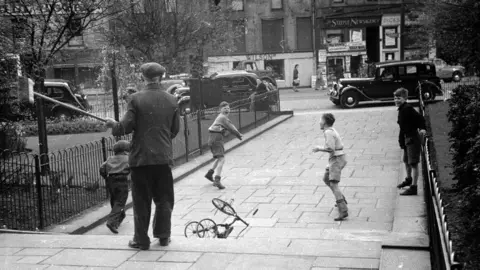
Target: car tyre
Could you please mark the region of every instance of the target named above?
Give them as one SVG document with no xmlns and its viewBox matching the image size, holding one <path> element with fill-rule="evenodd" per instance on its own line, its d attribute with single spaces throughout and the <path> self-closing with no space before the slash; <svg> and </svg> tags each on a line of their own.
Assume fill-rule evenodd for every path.
<svg viewBox="0 0 480 270">
<path fill-rule="evenodd" d="M 426 85 L 422 91 L 422 98 L 424 102 L 429 102 L 435 100 L 435 94 L 432 88 L 432 86 L 428 85 Z"/>
<path fill-rule="evenodd" d="M 348 91 L 344 93 L 343 92 L 340 99 L 340 103 L 343 108 L 354 108 L 358 105 L 359 101 L 359 94 L 353 91 Z"/>
<path fill-rule="evenodd" d="M 460 82 L 462 78 L 461 74 L 459 72 L 455 72 L 452 77 L 452 81 L 455 82 Z"/>
</svg>

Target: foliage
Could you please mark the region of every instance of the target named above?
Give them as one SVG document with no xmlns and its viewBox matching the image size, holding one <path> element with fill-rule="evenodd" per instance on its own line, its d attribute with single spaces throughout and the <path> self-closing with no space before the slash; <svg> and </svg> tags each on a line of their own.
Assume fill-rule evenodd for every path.
<svg viewBox="0 0 480 270">
<path fill-rule="evenodd" d="M 47 134 L 50 135 L 76 134 L 84 133 L 101 132 L 105 132 L 107 129 L 102 122 L 97 121 L 90 118 L 76 118 L 68 121 L 64 121 L 59 119 L 55 119 L 47 120 Z M 24 127 L 24 131 L 26 136 L 38 136 L 38 127 L 37 122 L 27 121 L 22 123 Z"/>
<path fill-rule="evenodd" d="M 230 18 L 231 9 L 227 8 L 220 8 L 213 5 L 212 1 L 196 0 L 181 0 L 177 1 L 145 1 L 143 5 L 136 5 L 131 11 L 123 13 L 114 20 L 114 28 L 109 33 L 111 44 L 117 47 L 123 47 L 128 55 L 136 62 L 156 61 L 165 65 L 169 74 L 188 72 L 203 74 L 203 53 L 208 45 L 214 50 L 228 53 L 234 50 L 233 41 L 243 29 L 239 27 L 233 27 Z M 176 4 L 176 6 L 167 6 L 167 2 Z M 189 65 L 192 70 L 188 70 Z"/>
<path fill-rule="evenodd" d="M 9 121 L 4 122 L 0 122 L 0 151 L 7 150 L 17 152 L 21 152 L 25 151 L 26 145 L 26 141 L 24 128 L 19 124 L 15 122 Z"/>
<path fill-rule="evenodd" d="M 439 57 L 450 63 L 461 63 L 467 67 L 473 67 L 480 71 L 480 2 L 476 0 L 417 0 L 420 8 L 412 11 L 410 16 L 419 18 L 420 26 L 414 34 L 413 38 L 417 40 L 417 44 L 423 48 L 427 48 L 432 47 L 430 36 L 436 41 Z"/>
</svg>

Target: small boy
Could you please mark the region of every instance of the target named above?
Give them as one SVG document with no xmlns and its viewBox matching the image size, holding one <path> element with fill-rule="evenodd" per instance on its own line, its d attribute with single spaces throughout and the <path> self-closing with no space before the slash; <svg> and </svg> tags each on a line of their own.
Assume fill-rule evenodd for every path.
<svg viewBox="0 0 480 270">
<path fill-rule="evenodd" d="M 231 122 L 228 117 L 230 110 L 229 103 L 224 101 L 219 104 L 220 109 L 220 113 L 217 117 L 213 123 L 209 128 L 209 137 L 208 144 L 215 160 L 213 167 L 209 170 L 205 176 L 208 180 L 212 181 L 214 186 L 220 189 L 224 189 L 225 188 L 220 181 L 222 169 L 225 162 L 224 137 L 226 137 L 232 132 L 238 139 L 242 140 L 242 135 Z"/>
<path fill-rule="evenodd" d="M 395 104 L 398 108 L 398 123 L 400 128 L 399 139 L 400 148 L 404 150 L 403 157 L 403 161 L 405 166 L 407 178 L 397 186 L 400 189 L 408 186 L 410 187 L 399 195 L 417 195 L 417 185 L 419 174 L 418 164 L 420 160 L 421 146 L 421 139 L 419 133 L 423 139 L 426 133 L 426 126 L 424 117 L 414 109 L 411 105 L 407 103 L 408 94 L 408 90 L 404 88 L 399 88 L 394 93 L 394 98 Z"/>
<path fill-rule="evenodd" d="M 110 202 L 112 209 L 109 215 L 106 225 L 114 234 L 118 233 L 118 228 L 125 217 L 125 207 L 128 196 L 128 176 L 130 172 L 130 168 L 128 162 L 128 154 L 130 147 L 130 142 L 121 139 L 120 141 L 116 142 L 113 148 L 114 156 L 110 156 L 100 167 L 100 173 L 103 178 L 106 179 L 106 186 L 110 196 Z"/>
<path fill-rule="evenodd" d="M 339 188 L 339 184 L 341 176 L 341 172 L 347 163 L 344 151 L 343 150 L 343 144 L 337 131 L 332 127 L 335 121 L 334 115 L 330 113 L 326 113 L 322 115 L 320 123 L 320 129 L 323 130 L 325 138 L 325 146 L 323 147 L 317 146 L 312 149 L 312 152 L 325 152 L 329 153 L 329 164 L 326 169 L 323 180 L 327 186 L 331 189 L 336 200 L 336 205 L 339 212 L 339 216 L 333 220 L 337 221 L 341 221 L 348 217 L 348 211 L 346 199 Z"/>
</svg>

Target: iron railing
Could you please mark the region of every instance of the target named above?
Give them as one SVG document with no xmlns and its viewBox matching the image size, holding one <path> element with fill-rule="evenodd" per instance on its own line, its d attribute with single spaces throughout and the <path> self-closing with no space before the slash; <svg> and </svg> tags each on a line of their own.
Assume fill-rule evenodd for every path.
<svg viewBox="0 0 480 270">
<path fill-rule="evenodd" d="M 472 77 L 463 77 L 460 82 L 447 82 L 441 81 L 441 89 L 442 87 L 444 101 L 448 100 L 451 98 L 452 90 L 456 88 L 461 85 L 475 85 L 479 83 L 480 83 L 480 78 L 475 76 L 470 76 Z"/>
<path fill-rule="evenodd" d="M 429 229 L 431 260 L 432 269 L 445 270 L 459 270 L 463 269 L 463 265 L 457 261 L 455 252 L 453 250 L 452 242 L 450 238 L 443 202 L 436 176 L 436 172 L 432 165 L 432 158 L 436 158 L 431 155 L 432 140 L 428 137 L 425 137 L 423 146 L 422 147 L 422 162 L 426 204 Z M 421 114 L 425 117 L 425 105 L 421 93 L 419 96 L 419 109 Z M 421 92 L 421 85 L 419 85 L 420 89 Z"/>
<path fill-rule="evenodd" d="M 117 139 L 131 140 L 131 135 L 117 138 L 110 137 L 50 153 L 44 156 L 28 153 L 0 152 L 0 226 L 4 228 L 22 230 L 41 230 L 50 225 L 60 223 L 94 206 L 104 202 L 108 199 L 105 183 L 99 173 L 100 166 L 113 152 L 113 146 Z M 180 132 L 173 141 L 173 157 L 177 165 L 187 161 L 196 155 L 201 154 L 206 150 L 208 139 L 208 129 L 219 111 L 217 107 L 191 113 L 181 118 Z M 245 132 L 274 118 L 280 112 L 278 91 L 274 91 L 231 103 L 231 112 L 229 117 L 232 122 L 241 132 Z M 227 140 L 234 137 L 230 136 Z"/>
</svg>

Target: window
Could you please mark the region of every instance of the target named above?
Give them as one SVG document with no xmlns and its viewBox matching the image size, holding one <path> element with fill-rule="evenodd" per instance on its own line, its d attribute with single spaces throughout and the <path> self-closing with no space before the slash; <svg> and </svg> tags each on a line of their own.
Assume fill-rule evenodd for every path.
<svg viewBox="0 0 480 270">
<path fill-rule="evenodd" d="M 333 3 L 344 3 L 344 0 L 332 0 Z"/>
<path fill-rule="evenodd" d="M 283 19 L 278 19 L 274 20 L 262 20 L 262 36 L 263 52 L 277 52 L 285 50 L 284 33 L 284 28 Z"/>
<path fill-rule="evenodd" d="M 385 53 L 385 59 L 386 61 L 390 61 L 395 60 L 395 53 L 391 52 L 393 53 Z"/>
<path fill-rule="evenodd" d="M 176 0 L 165 0 L 165 8 L 167 13 L 172 13 L 176 12 L 177 5 L 176 4 Z"/>
<path fill-rule="evenodd" d="M 271 9 L 283 9 L 283 5 L 282 1 L 284 0 L 271 0 Z"/>
<path fill-rule="evenodd" d="M 335 44 L 342 43 L 344 42 L 343 35 L 344 34 L 327 34 L 327 44 Z"/>
<path fill-rule="evenodd" d="M 382 68 L 378 69 L 379 74 L 382 79 L 390 80 L 394 78 L 398 74 L 397 69 L 398 71 L 397 67 L 384 67 L 386 68 Z M 401 76 L 402 72 L 400 69 L 400 74 Z"/>
<path fill-rule="evenodd" d="M 234 20 L 233 23 L 234 32 L 239 34 L 235 37 L 234 42 L 234 44 L 236 48 L 236 52 L 242 53 L 246 53 L 245 30 L 244 20 Z"/>
<path fill-rule="evenodd" d="M 307 17 L 308 18 L 296 18 L 297 42 L 297 50 L 312 50 L 312 23 L 311 18 Z"/>
<path fill-rule="evenodd" d="M 84 40 L 83 35 L 79 36 L 75 36 L 70 39 L 68 43 L 69 48 L 70 47 L 74 47 L 83 46 L 84 44 Z"/>
<path fill-rule="evenodd" d="M 232 9 L 235 11 L 243 11 L 244 9 L 244 0 L 232 0 Z"/>
<path fill-rule="evenodd" d="M 48 87 L 47 90 L 47 95 L 52 98 L 56 99 L 60 99 L 64 97 L 64 89 L 59 87 Z"/>
<path fill-rule="evenodd" d="M 435 74 L 434 70 L 436 69 L 430 65 L 426 64 L 428 65 L 419 65 L 418 68 L 418 74 L 421 75 L 434 76 Z"/>
<path fill-rule="evenodd" d="M 264 62 L 265 70 L 272 71 L 274 71 L 274 79 L 279 80 L 284 80 L 285 76 L 284 60 L 264 60 Z"/>
<path fill-rule="evenodd" d="M 23 18 L 15 18 L 11 20 L 13 28 L 13 35 L 15 39 L 25 38 L 27 35 L 27 29 L 28 31 L 27 24 L 27 20 Z"/>
<path fill-rule="evenodd" d="M 401 76 L 416 75 L 417 73 L 417 67 L 415 66 L 409 65 L 411 66 L 400 66 L 398 67 L 399 71 L 399 75 Z"/>
<path fill-rule="evenodd" d="M 240 87 L 249 86 L 250 84 L 248 80 L 244 77 L 237 77 L 233 78 L 232 82 L 232 86 L 235 87 Z"/>
</svg>

